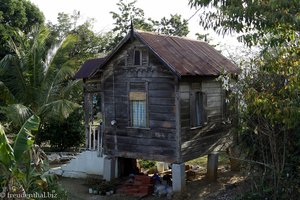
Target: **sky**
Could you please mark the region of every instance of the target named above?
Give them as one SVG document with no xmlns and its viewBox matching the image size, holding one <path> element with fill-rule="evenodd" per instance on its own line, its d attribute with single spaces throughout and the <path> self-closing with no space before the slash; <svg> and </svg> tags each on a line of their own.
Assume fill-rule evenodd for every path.
<svg viewBox="0 0 300 200">
<path fill-rule="evenodd" d="M 118 6 L 116 5 L 120 0 L 29 0 L 34 4 L 45 14 L 46 21 L 50 21 L 53 23 L 57 23 L 57 17 L 59 12 L 63 12 L 68 14 L 72 14 L 74 10 L 79 11 L 83 21 L 90 18 L 95 18 L 94 29 L 97 32 L 106 32 L 113 28 L 113 21 L 112 16 L 109 12 L 111 11 L 118 12 Z M 169 18 L 170 14 L 181 14 L 184 19 L 192 18 L 189 21 L 189 28 L 190 32 L 188 37 L 195 39 L 195 33 L 209 33 L 211 38 L 213 39 L 212 44 L 217 44 L 217 43 L 233 45 L 238 45 L 237 41 L 234 37 L 228 36 L 223 39 L 223 36 L 219 36 L 212 31 L 204 31 L 202 27 L 199 24 L 199 15 L 201 11 L 194 15 L 196 11 L 195 8 L 191 9 L 188 4 L 188 0 L 137 0 L 135 6 L 144 10 L 145 18 L 151 17 L 152 19 L 159 20 L 163 17 Z M 131 0 L 123 0 L 128 3 L 133 1 Z"/>
</svg>

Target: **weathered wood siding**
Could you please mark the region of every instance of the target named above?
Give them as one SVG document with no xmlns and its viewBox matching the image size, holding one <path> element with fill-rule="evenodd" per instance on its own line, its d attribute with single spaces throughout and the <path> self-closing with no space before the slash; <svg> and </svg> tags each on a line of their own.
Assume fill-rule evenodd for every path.
<svg viewBox="0 0 300 200">
<path fill-rule="evenodd" d="M 175 78 L 173 74 L 163 66 L 160 63 L 154 56 L 149 53 L 146 47 L 136 41 L 125 45 L 104 69 L 102 78 L 104 99 L 104 118 L 105 128 L 104 132 L 105 136 L 105 148 L 106 154 L 120 157 L 149 159 L 173 162 L 177 160 L 178 153 L 177 151 L 178 143 L 176 143 L 175 96 Z M 129 88 L 130 82 L 146 82 L 148 118 L 148 128 L 136 128 L 130 127 L 130 111 Z M 142 66 L 137 66 L 133 65 L 133 52 L 136 47 L 142 50 Z M 111 120 L 116 120 L 118 125 L 114 127 L 110 124 Z"/>
<path fill-rule="evenodd" d="M 213 149 L 214 146 L 218 141 L 224 135 L 228 129 L 228 126 L 222 125 L 223 117 L 223 112 L 224 104 L 223 91 L 220 82 L 216 81 L 213 77 L 211 78 L 205 78 L 193 79 L 189 81 L 185 80 L 181 82 L 179 87 L 180 99 L 180 106 L 181 128 L 181 161 L 184 162 L 193 159 L 206 154 Z M 191 127 L 192 107 L 192 94 L 196 91 L 202 91 L 205 99 L 203 109 L 204 109 L 203 114 L 206 119 L 202 126 L 198 127 Z"/>
<path fill-rule="evenodd" d="M 206 94 L 207 100 L 207 105 L 206 110 L 208 121 L 212 122 L 213 121 L 217 121 L 215 122 L 222 120 L 224 107 L 224 100 L 223 93 L 224 95 L 224 90 L 223 90 L 220 82 L 215 80 L 205 80 L 203 81 L 202 82 L 202 91 Z"/>
</svg>

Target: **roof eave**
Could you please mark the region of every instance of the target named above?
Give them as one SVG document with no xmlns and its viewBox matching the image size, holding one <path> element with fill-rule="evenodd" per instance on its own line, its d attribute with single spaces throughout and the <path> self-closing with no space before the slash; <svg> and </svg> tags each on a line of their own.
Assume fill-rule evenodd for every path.
<svg viewBox="0 0 300 200">
<path fill-rule="evenodd" d="M 99 68 L 95 70 L 95 71 L 91 73 L 90 77 L 94 76 L 99 70 L 99 69 L 107 64 L 119 49 L 132 37 L 131 34 L 132 33 L 128 33 L 119 43 L 112 51 L 108 56 L 107 55 L 104 61 L 99 67 Z"/>
</svg>

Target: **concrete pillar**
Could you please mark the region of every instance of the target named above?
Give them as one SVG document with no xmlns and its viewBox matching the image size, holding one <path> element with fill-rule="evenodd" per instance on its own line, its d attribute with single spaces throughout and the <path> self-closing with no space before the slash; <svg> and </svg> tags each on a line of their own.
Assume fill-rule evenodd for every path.
<svg viewBox="0 0 300 200">
<path fill-rule="evenodd" d="M 115 158 L 107 157 L 105 157 L 104 160 L 103 178 L 103 179 L 107 181 L 111 181 L 114 177 L 115 179 L 115 170 L 116 172 L 115 163 Z"/>
<path fill-rule="evenodd" d="M 172 164 L 172 181 L 173 191 L 176 192 L 180 192 L 184 189 L 185 189 L 186 184 L 185 177 L 185 165 L 184 163 L 178 164 L 174 164 L 176 163 Z"/>
<path fill-rule="evenodd" d="M 209 181 L 213 182 L 217 180 L 218 161 L 218 159 L 219 153 L 217 152 L 212 152 L 208 155 L 207 166 L 207 177 Z"/>
</svg>

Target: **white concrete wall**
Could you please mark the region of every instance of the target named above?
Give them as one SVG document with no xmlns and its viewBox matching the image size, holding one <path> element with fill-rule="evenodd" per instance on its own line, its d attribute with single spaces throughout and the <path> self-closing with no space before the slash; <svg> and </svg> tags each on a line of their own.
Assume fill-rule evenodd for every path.
<svg viewBox="0 0 300 200">
<path fill-rule="evenodd" d="M 61 167 L 61 172 L 57 173 L 65 177 L 80 178 L 84 178 L 88 176 L 86 175 L 97 175 L 102 176 L 104 171 L 104 160 L 105 156 L 100 157 L 98 156 L 99 152 L 95 151 L 84 151 L 78 155 L 67 164 Z"/>
</svg>

